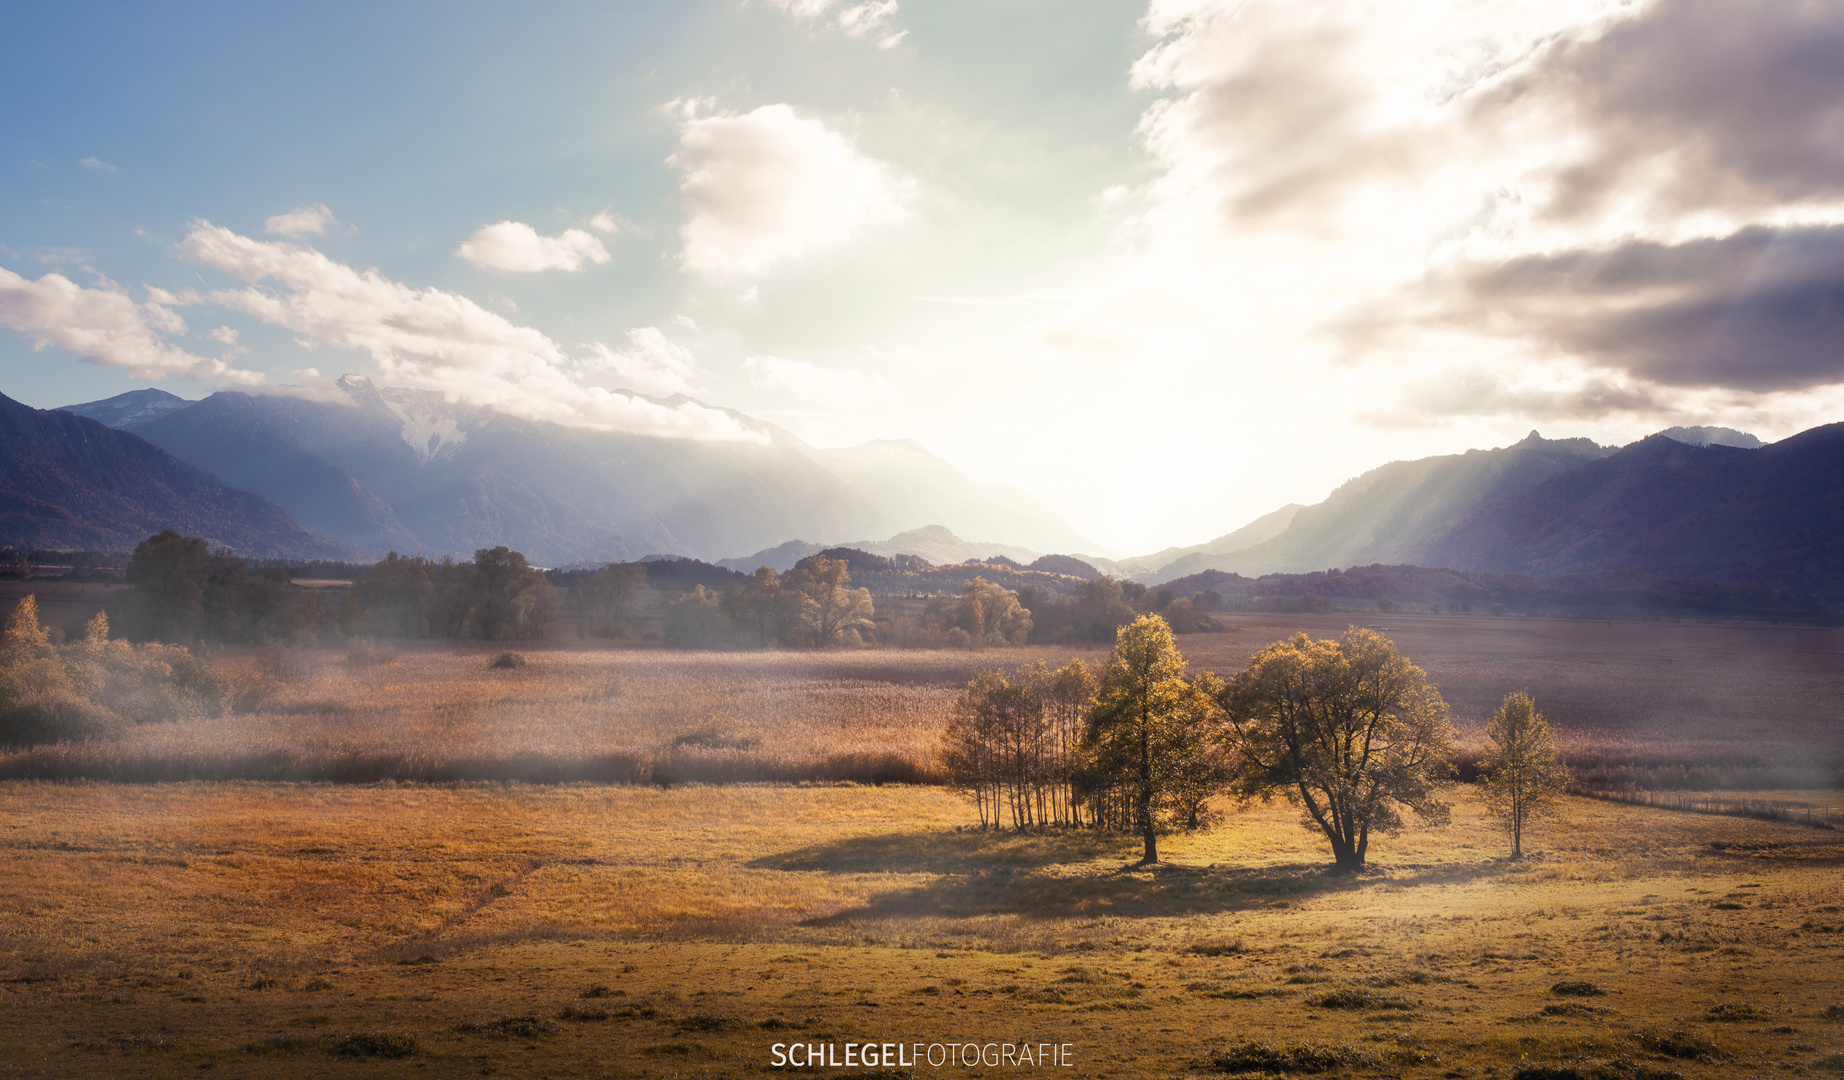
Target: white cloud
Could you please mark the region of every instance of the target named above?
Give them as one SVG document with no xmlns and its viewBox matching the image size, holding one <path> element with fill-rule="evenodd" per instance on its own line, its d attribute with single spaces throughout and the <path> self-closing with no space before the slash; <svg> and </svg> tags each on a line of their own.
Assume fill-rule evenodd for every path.
<svg viewBox="0 0 1844 1080">
<path fill-rule="evenodd" d="M 111 172 L 119 171 L 119 167 L 102 161 L 93 155 L 80 160 L 79 164 L 86 169 Z"/>
<path fill-rule="evenodd" d="M 787 104 L 772 104 L 741 114 L 690 115 L 681 123 L 679 148 L 667 161 L 681 171 L 680 197 L 688 218 L 680 231 L 684 246 L 682 261 L 687 270 L 714 275 L 761 275 L 777 263 L 844 245 L 868 230 L 901 217 L 914 183 L 893 177 L 886 165 L 861 155 L 849 140 L 816 121 L 798 116 Z"/>
<path fill-rule="evenodd" d="M 770 355 L 745 358 L 743 367 L 752 384 L 760 388 L 787 394 L 805 402 L 841 408 L 859 407 L 893 400 L 896 396 L 894 388 L 880 375 L 851 370 L 824 368 L 807 361 L 790 360 Z"/>
<path fill-rule="evenodd" d="M 368 355 L 388 382 L 439 390 L 453 399 L 536 420 L 666 437 L 758 441 L 763 438 L 725 413 L 690 403 L 669 407 L 627 394 L 584 385 L 571 374 L 584 366 L 539 330 L 515 324 L 460 295 L 435 288 L 414 288 L 372 270 L 358 271 L 304 245 L 253 240 L 200 220 L 179 247 L 182 257 L 242 279 L 249 287 L 214 291 L 208 299 L 292 332 L 308 348 L 351 349 Z"/>
<path fill-rule="evenodd" d="M 898 0 L 864 0 L 856 3 L 838 0 L 768 0 L 772 4 L 802 25 L 826 26 L 855 39 L 876 35 L 878 47 L 887 50 L 899 44 L 908 31 L 889 31 L 890 22 L 899 9 Z"/>
<path fill-rule="evenodd" d="M 226 326 L 221 326 L 211 331 L 208 336 L 213 340 L 228 346 L 235 346 L 239 344 L 239 332 L 233 328 Z"/>
<path fill-rule="evenodd" d="M 150 290 L 150 301 L 137 305 L 126 292 L 108 282 L 98 288 L 84 288 L 58 273 L 49 273 L 33 282 L 0 266 L 0 325 L 30 339 L 36 348 L 55 346 L 98 364 L 123 369 L 140 378 L 157 379 L 173 375 L 234 385 L 252 385 L 263 381 L 260 374 L 235 368 L 222 360 L 199 357 L 164 341 L 162 335 L 184 335 L 187 326 L 168 305 L 181 299 L 160 290 Z"/>
<path fill-rule="evenodd" d="M 667 339 L 655 326 L 628 330 L 629 347 L 623 350 L 615 350 L 598 343 L 590 346 L 595 358 L 585 363 L 585 368 L 606 370 L 620 377 L 629 388 L 647 393 L 662 394 L 689 393 L 693 388 L 691 380 L 699 371 L 691 351 Z"/>
<path fill-rule="evenodd" d="M 520 273 L 549 270 L 580 271 L 588 264 L 606 264 L 612 258 L 600 240 L 582 229 L 569 229 L 555 237 L 542 236 L 530 225 L 507 219 L 481 228 L 458 248 L 455 254 L 480 268 Z M 598 215 L 597 222 L 607 215 Z"/>
<path fill-rule="evenodd" d="M 325 204 L 315 204 L 297 208 L 288 212 L 270 217 L 265 221 L 265 229 L 269 234 L 301 239 L 311 235 L 323 235 L 329 226 L 337 223 L 333 215 Z"/>
<path fill-rule="evenodd" d="M 589 220 L 589 227 L 606 234 L 612 234 L 618 231 L 619 224 L 616 218 L 607 211 L 600 211 Z"/>
</svg>

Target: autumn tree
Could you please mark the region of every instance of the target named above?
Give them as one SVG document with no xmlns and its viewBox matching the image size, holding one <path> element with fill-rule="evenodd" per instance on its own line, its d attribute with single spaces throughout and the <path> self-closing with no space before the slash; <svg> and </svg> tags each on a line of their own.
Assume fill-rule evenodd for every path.
<svg viewBox="0 0 1844 1080">
<path fill-rule="evenodd" d="M 1067 666 L 1053 671 L 1040 662 L 1009 677 L 1001 671 L 983 671 L 970 681 L 952 708 L 942 736 L 942 758 L 952 787 L 974 798 L 983 827 L 1002 827 L 1008 814 L 1013 827 L 1081 824 L 1073 782 L 1077 740 L 1096 683 L 1080 659 Z"/>
<path fill-rule="evenodd" d="M 799 568 L 789 575 L 790 582 L 801 596 L 800 616 L 812 640 L 820 647 L 856 642 L 873 629 L 874 603 L 868 589 L 850 589 L 851 578 L 846 562 L 819 556 L 803 560 Z"/>
<path fill-rule="evenodd" d="M 1401 829 L 1403 808 L 1428 823 L 1445 823 L 1450 808 L 1438 798 L 1451 772 L 1453 737 L 1444 702 L 1421 670 L 1399 654 L 1388 638 L 1354 626 L 1336 640 L 1311 640 L 1303 633 L 1258 652 L 1244 671 L 1217 688 L 1216 695 L 1230 723 L 1242 767 L 1235 786 L 1243 796 L 1267 799 L 1278 791 L 1302 808 L 1302 825 L 1320 830 L 1331 844 L 1338 870 L 1349 873 L 1363 868 L 1371 836 Z"/>
<path fill-rule="evenodd" d="M 1157 835 L 1161 830 L 1187 822 L 1196 815 L 1195 795 L 1223 770 L 1218 752 L 1222 742 L 1213 701 L 1185 679 L 1185 661 L 1178 651 L 1170 627 L 1157 615 L 1146 615 L 1121 628 L 1088 715 L 1082 746 L 1082 788 L 1091 799 L 1113 797 L 1120 809 L 1111 817 L 1143 838 L 1142 865 L 1158 863 Z"/>
<path fill-rule="evenodd" d="M 590 573 L 571 590 L 571 600 L 578 613 L 584 634 L 607 638 L 622 637 L 633 619 L 635 598 L 647 585 L 646 567 L 637 563 L 609 563 Z"/>
<path fill-rule="evenodd" d="M 723 600 L 724 610 L 731 618 L 753 630 L 758 644 L 764 647 L 787 636 L 798 619 L 804 596 L 791 582 L 785 582 L 773 567 L 762 566 L 738 589 L 727 591 Z"/>
<path fill-rule="evenodd" d="M 939 592 L 928 598 L 928 606 L 923 616 L 923 624 L 934 630 L 959 631 L 971 642 L 982 645 L 1023 645 L 1031 633 L 1031 611 L 1018 601 L 1018 593 L 977 576 L 964 585 L 958 597 L 946 592 Z"/>
<path fill-rule="evenodd" d="M 1487 727 L 1489 751 L 1478 764 L 1488 810 L 1506 830 L 1512 845 L 1512 859 L 1522 858 L 1522 834 L 1531 820 L 1553 813 L 1556 797 L 1566 789 L 1570 778 L 1569 770 L 1559 759 L 1552 730 L 1526 692 L 1512 692 L 1504 700 Z"/>
<path fill-rule="evenodd" d="M 435 590 L 433 575 L 437 567 L 429 560 L 419 556 L 404 557 L 393 551 L 383 560 L 373 565 L 367 573 L 354 584 L 351 595 L 361 612 L 354 629 L 360 624 L 370 632 L 393 637 L 421 638 L 431 634 L 430 616 Z"/>
</svg>

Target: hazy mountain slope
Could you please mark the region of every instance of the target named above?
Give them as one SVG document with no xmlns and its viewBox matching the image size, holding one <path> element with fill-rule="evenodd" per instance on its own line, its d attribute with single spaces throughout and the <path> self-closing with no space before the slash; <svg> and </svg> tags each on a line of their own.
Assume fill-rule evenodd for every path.
<svg viewBox="0 0 1844 1080">
<path fill-rule="evenodd" d="M 201 402 L 130 425 L 126 428 L 175 456 L 236 486 L 268 498 L 313 532 L 380 558 L 388 551 L 413 552 L 424 548 L 419 539 L 400 523 L 389 506 L 365 488 L 347 471 L 289 440 L 264 414 L 294 408 L 292 398 L 255 405 L 243 394 L 221 393 Z"/>
<path fill-rule="evenodd" d="M 1673 427 L 1658 433 L 1673 440 L 1695 446 L 1721 445 L 1749 449 L 1759 449 L 1763 444 L 1759 438 L 1751 434 L 1724 427 L 1695 426 L 1691 427 Z"/>
<path fill-rule="evenodd" d="M 1292 524 L 1302 507 L 1298 504 L 1290 504 L 1269 513 L 1233 532 L 1192 548 L 1170 549 L 1155 555 L 1132 560 L 1126 563 L 1133 571 L 1137 579 L 1156 584 L 1216 567 L 1222 558 L 1266 542 L 1284 533 Z"/>
<path fill-rule="evenodd" d="M 110 427 L 119 429 L 152 420 L 171 412 L 188 407 L 195 403 L 154 387 L 126 392 L 109 398 L 77 405 L 63 406 L 58 410 L 86 417 Z"/>
<path fill-rule="evenodd" d="M 853 486 L 883 512 L 900 532 L 937 524 L 960 536 L 998 537 L 1013 545 L 1044 551 L 1078 551 L 1095 547 L 1040 501 L 1009 484 L 977 482 L 912 440 L 878 440 L 851 447 L 811 451 L 813 458 Z"/>
<path fill-rule="evenodd" d="M 17 545 L 128 550 L 152 533 L 171 528 L 256 557 L 350 559 L 354 551 L 305 532 L 282 509 L 257 495 L 234 488 L 136 436 L 68 412 L 36 410 L 0 395 L 0 542 Z"/>
<path fill-rule="evenodd" d="M 1185 574 L 1214 569 L 1250 575 L 1413 561 L 1406 553 L 1409 546 L 1425 536 L 1442 531 L 1484 503 L 1606 456 L 1610 451 L 1585 439 L 1546 440 L 1533 431 L 1525 440 L 1508 447 L 1390 463 L 1345 483 L 1321 503 L 1299 509 L 1285 530 L 1271 539 L 1235 552 L 1187 562 Z"/>
<path fill-rule="evenodd" d="M 931 525 L 897 534 L 886 540 L 854 540 L 831 544 L 791 541 L 747 556 L 718 560 L 715 565 L 747 573 L 761 566 L 769 566 L 780 572 L 791 570 L 801 559 L 828 548 L 845 547 L 888 558 L 895 555 L 916 555 L 935 565 L 953 564 L 1001 555 L 1025 565 L 1040 557 L 1039 553 L 1026 548 L 993 541 L 964 541 L 944 526 Z"/>
<path fill-rule="evenodd" d="M 1661 434 L 1631 445 L 1607 458 L 1548 479 L 1512 496 L 1485 503 L 1452 527 L 1405 548 L 1402 562 L 1490 571 L 1579 572 L 1609 569 L 1636 570 L 1662 576 L 1749 581 L 1802 592 L 1844 593 L 1844 425 L 1832 423 L 1753 451 L 1721 445 L 1691 446 Z"/>
<path fill-rule="evenodd" d="M 509 544 L 540 564 L 627 559 L 658 551 L 708 557 L 762 547 L 794 535 L 816 535 L 826 542 L 889 531 L 888 519 L 846 483 L 809 459 L 805 445 L 769 425 L 756 425 L 765 441 L 721 443 L 673 440 L 536 423 L 445 401 L 439 393 L 374 387 L 366 380 L 348 376 L 328 395 L 223 393 L 135 428 L 298 509 L 305 525 L 369 548 L 463 555 L 482 547 Z"/>
</svg>

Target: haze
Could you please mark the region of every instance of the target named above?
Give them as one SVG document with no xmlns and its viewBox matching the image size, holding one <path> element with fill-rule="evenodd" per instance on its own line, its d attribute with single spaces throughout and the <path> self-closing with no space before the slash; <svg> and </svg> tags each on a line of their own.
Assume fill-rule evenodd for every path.
<svg viewBox="0 0 1844 1080">
<path fill-rule="evenodd" d="M 909 2 L 893 0 L 719 0 L 625 5 L 192 5 L 182 9 L 13 6 L 0 15 L 0 327 L 0 391 L 42 409 L 154 385 L 193 398 L 224 388 L 324 388 L 346 371 L 531 418 L 698 440 L 747 437 L 725 408 L 773 422 L 820 446 L 912 437 L 975 477 L 1023 486 L 1117 555 L 1206 540 L 1386 461 L 1513 443 L 1530 431 L 1618 444 L 1673 425 L 1726 425 L 1772 439 L 1839 418 L 1844 371 L 1844 8 L 1826 4 L 1556 0 L 1478 4 Z"/>
</svg>

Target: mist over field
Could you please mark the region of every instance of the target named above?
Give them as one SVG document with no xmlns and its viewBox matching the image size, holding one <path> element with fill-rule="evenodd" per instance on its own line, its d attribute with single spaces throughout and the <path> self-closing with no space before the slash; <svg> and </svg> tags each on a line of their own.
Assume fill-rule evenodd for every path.
<svg viewBox="0 0 1844 1080">
<path fill-rule="evenodd" d="M 691 0 L 610 5 L 230 4 L 5 7 L 0 18 L 0 717 L 0 1076 L 752 1076 L 787 1069 L 858 1075 L 1288 1076 L 1642 1080 L 1844 1073 L 1844 720 L 1844 7 L 1793 0 L 1430 0 L 1379 6 L 1269 0 Z"/>
</svg>

